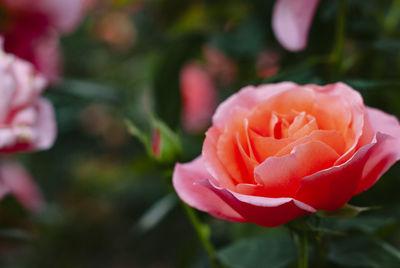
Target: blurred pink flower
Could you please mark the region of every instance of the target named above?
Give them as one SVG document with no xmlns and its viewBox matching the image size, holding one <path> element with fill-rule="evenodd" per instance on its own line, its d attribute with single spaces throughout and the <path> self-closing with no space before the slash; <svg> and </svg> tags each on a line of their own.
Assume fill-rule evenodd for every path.
<svg viewBox="0 0 400 268">
<path fill-rule="evenodd" d="M 265 50 L 259 54 L 257 59 L 256 64 L 257 75 L 262 78 L 267 78 L 272 76 L 276 74 L 279 70 L 279 63 L 281 55 L 280 55 L 278 51 L 275 50 L 270 48 Z"/>
<path fill-rule="evenodd" d="M 51 104 L 47 100 L 38 97 L 46 85 L 46 80 L 40 75 L 36 73 L 32 65 L 10 54 L 6 54 L 0 48 L 0 148 L 0 153 L 46 149 L 50 147 L 54 142 L 56 134 L 56 128 L 53 109 Z"/>
<path fill-rule="evenodd" d="M 44 205 L 44 200 L 41 193 L 40 189 L 39 189 L 23 166 L 15 162 L 7 162 L 0 164 L 0 199 L 9 194 L 13 195 L 25 208 L 33 212 L 38 212 L 43 209 Z"/>
<path fill-rule="evenodd" d="M 0 30 L 4 37 L 4 46 L 5 50 L 29 61 L 48 78 L 52 81 L 56 81 L 60 74 L 60 61 L 58 39 L 60 34 L 72 31 L 78 24 L 84 12 L 85 4 L 85 0 L 38 0 L 34 1 L 28 0 L 0 0 L 0 8 L 3 9 L 6 15 L 2 25 L 0 25 Z"/>
<path fill-rule="evenodd" d="M 193 132 L 197 132 L 205 129 L 209 124 L 216 105 L 217 94 L 216 89 L 210 76 L 201 65 L 194 63 L 188 63 L 182 70 L 180 76 L 180 87 L 183 100 L 182 119 L 183 127 L 188 131 Z"/>
<path fill-rule="evenodd" d="M 203 46 L 203 54 L 206 61 L 206 68 L 207 70 L 215 80 L 225 85 L 231 84 L 235 79 L 237 75 L 237 66 L 235 62 L 227 56 L 221 51 L 211 46 Z"/>
<path fill-rule="evenodd" d="M 320 0 L 277 0 L 274 7 L 272 18 L 272 26 L 276 37 L 283 47 L 290 51 L 299 51 L 304 50 L 307 44 L 308 34 L 315 11 Z"/>
</svg>

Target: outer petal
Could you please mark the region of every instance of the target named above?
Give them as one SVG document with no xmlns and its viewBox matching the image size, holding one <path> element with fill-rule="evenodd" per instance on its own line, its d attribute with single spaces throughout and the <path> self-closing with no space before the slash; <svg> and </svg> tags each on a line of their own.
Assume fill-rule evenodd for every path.
<svg viewBox="0 0 400 268">
<path fill-rule="evenodd" d="M 223 130 L 225 123 L 231 118 L 232 114 L 233 108 L 240 109 L 246 109 L 248 110 L 254 107 L 259 103 L 271 97 L 287 90 L 298 86 L 297 84 L 290 82 L 281 82 L 283 83 L 271 84 L 265 85 L 257 87 L 249 86 L 241 90 L 237 93 L 232 95 L 226 100 L 219 105 L 213 117 L 213 125 Z"/>
<path fill-rule="evenodd" d="M 379 177 L 385 171 L 400 157 L 399 149 L 397 141 L 390 136 L 379 133 L 376 138 L 376 143 L 366 145 L 359 149 L 348 161 L 341 165 L 332 167 L 313 174 L 302 179 L 301 185 L 295 197 L 299 200 L 313 206 L 317 209 L 330 210 L 337 210 L 350 200 L 352 196 L 370 187 Z"/>
<path fill-rule="evenodd" d="M 375 131 L 379 131 L 376 138 L 378 145 L 373 148 L 373 151 L 365 166 L 362 176 L 362 180 L 356 193 L 358 193 L 368 189 L 396 162 L 400 159 L 400 124 L 396 117 L 385 113 L 377 109 L 370 108 L 368 107 L 367 109 L 369 120 Z M 383 139 L 385 140 L 382 142 L 378 142 Z"/>
<path fill-rule="evenodd" d="M 239 213 L 240 213 L 245 220 L 266 227 L 274 227 L 285 223 L 295 218 L 303 215 L 315 213 L 317 211 L 306 204 L 292 198 L 270 198 L 238 194 L 223 188 L 220 188 L 210 183 L 210 180 L 205 179 L 199 183 L 206 188 L 212 191 L 228 204 Z"/>
<path fill-rule="evenodd" d="M 375 132 L 380 132 L 394 137 L 398 139 L 400 139 L 400 124 L 398 119 L 394 116 L 386 113 L 377 109 L 369 107 L 366 107 L 366 112 L 367 110 L 369 120 Z"/>
<path fill-rule="evenodd" d="M 276 37 L 283 47 L 290 51 L 299 51 L 305 49 L 307 42 L 308 34 L 315 11 L 320 0 L 277 0 L 277 1 L 274 7 L 272 18 L 272 26 Z"/>
<path fill-rule="evenodd" d="M 206 132 L 206 137 L 204 141 L 202 151 L 202 155 L 205 166 L 210 174 L 212 179 L 216 181 L 218 185 L 225 187 L 234 187 L 234 184 L 228 172 L 221 162 L 218 156 L 217 151 L 217 144 L 219 137 L 221 133 L 217 128 L 213 126 Z"/>
<path fill-rule="evenodd" d="M 42 150 L 50 148 L 54 143 L 56 137 L 57 131 L 56 123 L 55 118 L 54 111 L 51 103 L 45 99 L 38 99 L 38 120 L 35 126 L 38 138 L 35 144 L 35 149 L 39 149 Z"/>
<path fill-rule="evenodd" d="M 173 175 L 173 184 L 177 193 L 182 200 L 189 205 L 199 210 L 209 213 L 216 217 L 237 222 L 242 222 L 246 220 L 234 210 L 224 201 L 210 190 L 198 184 L 201 180 L 210 178 L 211 176 L 206 170 L 201 156 L 191 162 L 184 164 L 176 164 Z"/>
</svg>

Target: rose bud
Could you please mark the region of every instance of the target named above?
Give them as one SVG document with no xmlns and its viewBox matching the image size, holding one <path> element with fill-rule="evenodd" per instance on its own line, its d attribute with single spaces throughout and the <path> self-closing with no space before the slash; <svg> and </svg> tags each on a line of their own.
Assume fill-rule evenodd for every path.
<svg viewBox="0 0 400 268">
<path fill-rule="evenodd" d="M 46 100 L 39 96 L 46 86 L 46 81 L 41 75 L 37 74 L 31 64 L 15 57 L 10 54 L 5 54 L 0 48 L 0 126 L 0 153 L 22 151 L 28 151 L 46 149 L 53 145 L 56 135 L 56 127 L 52 105 Z"/>
<path fill-rule="evenodd" d="M 243 89 L 229 98 L 220 105 L 213 117 L 213 123 L 206 133 L 201 156 L 189 163 L 176 165 L 173 175 L 173 184 L 180 198 L 189 205 L 223 219 L 241 222 L 250 222 L 269 227 L 281 225 L 299 216 L 314 213 L 318 210 L 333 211 L 340 209 L 354 196 L 370 188 L 390 166 L 400 159 L 400 122 L 393 116 L 376 109 L 365 106 L 359 93 L 345 84 L 339 83 L 324 86 L 310 85 L 302 86 L 289 82 L 256 87 L 250 86 Z"/>
</svg>

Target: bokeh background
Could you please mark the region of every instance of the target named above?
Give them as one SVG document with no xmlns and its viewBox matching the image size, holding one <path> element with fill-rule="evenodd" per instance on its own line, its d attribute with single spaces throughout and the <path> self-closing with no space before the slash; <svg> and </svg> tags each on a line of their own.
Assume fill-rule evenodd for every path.
<svg viewBox="0 0 400 268">
<path fill-rule="evenodd" d="M 61 81 L 52 85 L 44 94 L 55 105 L 58 127 L 58 137 L 54 146 L 47 151 L 9 156 L 21 161 L 40 187 L 46 201 L 46 208 L 38 214 L 27 212 L 11 195 L 0 201 L 0 267 L 211 267 L 206 254 L 171 185 L 171 175 L 175 161 L 185 162 L 194 158 L 201 150 L 205 130 L 216 105 L 244 86 L 289 80 L 302 84 L 345 81 L 361 93 L 367 105 L 379 108 L 400 118 L 400 1 L 346 0 L 344 31 L 337 30 L 340 1 L 321 1 L 312 24 L 307 49 L 298 53 L 288 52 L 277 43 L 271 28 L 271 18 L 274 1 L 258 0 L 247 1 L 237 0 L 115 0 L 94 2 L 77 30 L 61 38 L 63 73 Z M 322 220 L 319 224 L 325 231 L 319 237 L 326 255 L 320 258 L 311 248 L 312 267 L 400 267 L 400 177 L 400 164 L 395 164 L 374 187 L 351 200 L 352 205 L 380 207 L 353 218 Z M 225 222 L 197 212 L 202 222 L 207 223 L 221 263 L 229 267 L 261 267 L 259 263 L 269 263 L 265 267 L 290 267 L 295 265 L 296 251 L 293 240 L 285 227 L 263 228 L 255 225 Z M 200 83 L 206 85 L 194 96 L 197 101 L 203 101 L 200 107 L 190 108 L 194 105 L 184 87 Z M 153 150 L 161 131 L 161 135 L 170 136 L 163 156 Z M 197 125 L 193 126 L 185 115 L 203 110 Z M 126 119 L 140 131 L 142 141 L 127 131 Z M 184 78 L 184 68 L 192 68 L 193 73 Z M 155 120 L 163 122 L 160 130 Z"/>
</svg>

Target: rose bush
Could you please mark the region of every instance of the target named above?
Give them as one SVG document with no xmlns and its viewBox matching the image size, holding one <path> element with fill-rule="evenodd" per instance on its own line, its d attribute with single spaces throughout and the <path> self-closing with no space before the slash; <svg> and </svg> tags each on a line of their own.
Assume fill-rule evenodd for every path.
<svg viewBox="0 0 400 268">
<path fill-rule="evenodd" d="M 52 105 L 46 100 L 39 97 L 46 85 L 46 80 L 36 72 L 31 64 L 4 52 L 0 48 L 0 149 L 0 153 L 46 149 L 50 147 L 54 142 L 56 134 L 56 127 Z"/>
<path fill-rule="evenodd" d="M 318 210 L 334 211 L 346 204 L 352 197 L 371 187 L 390 166 L 400 159 L 400 125 L 396 118 L 379 110 L 365 106 L 359 93 L 343 83 L 332 84 L 324 86 L 310 85 L 302 86 L 289 82 L 278 83 L 256 87 L 248 86 L 219 105 L 213 117 L 213 124 L 206 133 L 201 156 L 189 163 L 176 165 L 173 176 L 174 187 L 181 199 L 191 206 L 223 219 L 241 222 L 251 222 L 264 226 L 275 226 L 283 224 L 298 216 L 314 213 Z"/>
</svg>

